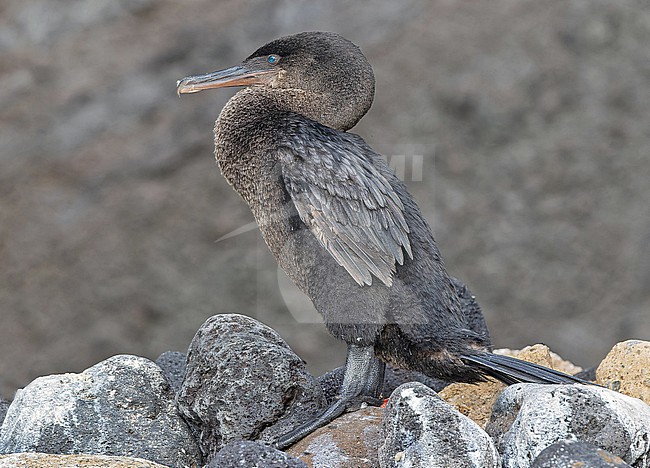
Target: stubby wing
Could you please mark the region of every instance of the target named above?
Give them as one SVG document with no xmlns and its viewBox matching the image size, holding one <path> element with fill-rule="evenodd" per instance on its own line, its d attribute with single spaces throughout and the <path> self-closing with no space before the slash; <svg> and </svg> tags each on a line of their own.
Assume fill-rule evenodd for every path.
<svg viewBox="0 0 650 468">
<path fill-rule="evenodd" d="M 372 163 L 379 158 L 358 136 L 333 130 L 314 123 L 294 127 L 281 146 L 279 158 L 285 186 L 302 220 L 323 246 L 354 279 L 360 285 L 371 285 L 373 275 L 390 287 L 397 264 L 404 263 L 404 251 L 412 258 L 411 246 L 409 240 L 409 229 L 404 216 L 404 206 L 389 182 Z"/>
</svg>

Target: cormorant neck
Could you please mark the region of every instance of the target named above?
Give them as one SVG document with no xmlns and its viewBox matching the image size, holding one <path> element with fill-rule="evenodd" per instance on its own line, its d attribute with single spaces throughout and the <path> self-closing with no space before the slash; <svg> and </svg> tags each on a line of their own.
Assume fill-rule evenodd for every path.
<svg viewBox="0 0 650 468">
<path fill-rule="evenodd" d="M 300 89 L 274 88 L 257 88 L 257 92 L 266 94 L 274 100 L 279 107 L 302 115 L 331 128 L 343 131 L 351 129 L 366 113 L 372 104 L 373 96 L 362 93 L 321 93 Z"/>
</svg>

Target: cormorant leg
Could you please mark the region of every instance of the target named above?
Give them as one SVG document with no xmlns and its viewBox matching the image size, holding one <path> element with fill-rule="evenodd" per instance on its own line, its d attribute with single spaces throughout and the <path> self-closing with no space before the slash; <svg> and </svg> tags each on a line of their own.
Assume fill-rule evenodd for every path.
<svg viewBox="0 0 650 468">
<path fill-rule="evenodd" d="M 339 399 L 313 420 L 280 437 L 275 444 L 275 448 L 282 449 L 287 448 L 317 429 L 327 424 L 345 412 L 359 409 L 364 403 L 379 406 L 382 402 L 379 398 L 383 384 L 385 364 L 374 356 L 374 346 L 365 346 L 348 345 L 345 371 Z"/>
<path fill-rule="evenodd" d="M 343 383 L 341 388 L 340 399 L 358 399 L 360 404 L 364 402 L 371 404 L 376 403 L 382 391 L 385 368 L 385 364 L 375 356 L 373 346 L 365 346 L 348 345 L 348 349 Z"/>
</svg>

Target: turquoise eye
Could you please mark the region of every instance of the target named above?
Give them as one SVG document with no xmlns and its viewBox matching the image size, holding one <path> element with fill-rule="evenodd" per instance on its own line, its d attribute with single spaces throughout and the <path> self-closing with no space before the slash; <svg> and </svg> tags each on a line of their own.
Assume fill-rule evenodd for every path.
<svg viewBox="0 0 650 468">
<path fill-rule="evenodd" d="M 267 62 L 271 64 L 275 64 L 276 63 L 279 61 L 279 57 L 276 55 L 269 55 L 267 58 Z"/>
</svg>

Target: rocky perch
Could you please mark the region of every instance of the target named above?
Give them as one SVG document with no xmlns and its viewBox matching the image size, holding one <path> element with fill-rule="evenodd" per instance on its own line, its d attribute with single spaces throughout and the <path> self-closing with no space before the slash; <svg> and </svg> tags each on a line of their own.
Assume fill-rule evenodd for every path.
<svg viewBox="0 0 650 468">
<path fill-rule="evenodd" d="M 446 384 L 419 374 L 388 369 L 384 390 L 389 397 L 384 409 L 369 407 L 346 414 L 299 442 L 284 453 L 269 446 L 278 436 L 315 415 L 333 399 L 342 376 L 340 368 L 316 379 L 308 373 L 303 363 L 273 329 L 242 315 L 216 315 L 207 320 L 194 337 L 187 353 L 166 352 L 154 362 L 138 356 L 116 355 L 78 374 L 51 375 L 38 378 L 17 393 L 11 405 L 0 399 L 0 467 L 64 466 L 77 467 L 161 466 L 182 467 L 212 466 L 305 467 L 571 467 L 650 467 L 650 342 L 628 341 L 616 345 L 595 371 L 597 386 L 575 385 L 568 386 L 521 384 L 506 387 L 493 381 L 477 385 Z M 499 350 L 571 373 L 580 371 L 540 344 L 517 352 Z"/>
</svg>

